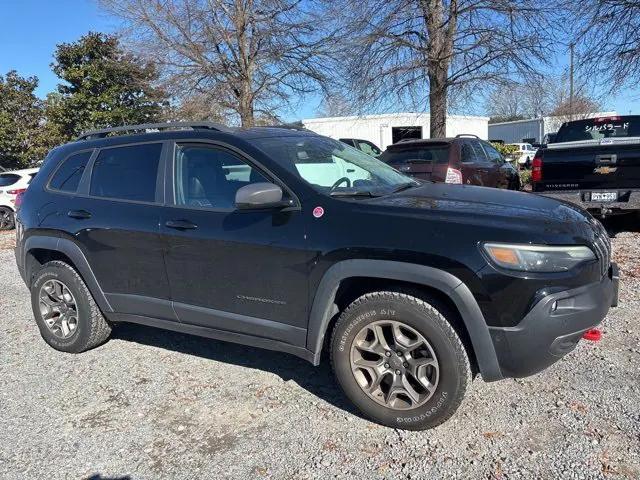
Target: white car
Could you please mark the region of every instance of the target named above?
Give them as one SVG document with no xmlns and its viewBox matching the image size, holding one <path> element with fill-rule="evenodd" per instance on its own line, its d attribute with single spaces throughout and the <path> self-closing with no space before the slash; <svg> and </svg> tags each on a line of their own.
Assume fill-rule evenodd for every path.
<svg viewBox="0 0 640 480">
<path fill-rule="evenodd" d="M 14 228 L 15 224 L 14 214 L 16 209 L 16 199 L 17 195 L 25 191 L 32 179 L 38 172 L 37 168 L 3 172 L 0 173 L 0 230 L 9 230 Z"/>
<path fill-rule="evenodd" d="M 531 144 L 527 143 L 512 143 L 508 145 L 512 145 L 518 147 L 518 152 L 515 153 L 514 156 L 520 166 L 530 167 L 534 156 L 537 150 Z"/>
</svg>

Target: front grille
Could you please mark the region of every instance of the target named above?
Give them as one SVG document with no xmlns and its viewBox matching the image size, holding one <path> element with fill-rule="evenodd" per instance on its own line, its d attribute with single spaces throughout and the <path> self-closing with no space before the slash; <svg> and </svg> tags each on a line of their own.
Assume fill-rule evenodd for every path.
<svg viewBox="0 0 640 480">
<path fill-rule="evenodd" d="M 596 237 L 593 245 L 599 260 L 601 276 L 605 276 L 608 272 L 611 261 L 611 245 L 609 237 L 603 226 L 598 222 L 596 229 Z"/>
</svg>

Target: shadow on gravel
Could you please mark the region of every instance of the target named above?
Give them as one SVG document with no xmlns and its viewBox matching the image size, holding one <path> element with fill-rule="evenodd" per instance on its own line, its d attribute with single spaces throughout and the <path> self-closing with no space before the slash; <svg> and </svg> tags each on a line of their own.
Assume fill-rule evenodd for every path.
<svg viewBox="0 0 640 480">
<path fill-rule="evenodd" d="M 613 238 L 619 233 L 624 232 L 640 232 L 640 214 L 632 213 L 620 215 L 607 217 L 603 219 L 599 219 L 606 229 L 610 237 Z"/>
<path fill-rule="evenodd" d="M 273 373 L 277 375 L 284 381 L 292 380 L 311 393 L 337 407 L 359 417 L 364 418 L 345 397 L 335 381 L 328 359 L 324 358 L 320 366 L 316 367 L 307 362 L 292 355 L 273 351 L 163 330 L 135 324 L 122 323 L 117 325 L 111 337 L 161 348 L 226 363 Z"/>
<path fill-rule="evenodd" d="M 99 474 L 95 474 L 88 477 L 84 478 L 84 480 L 132 480 L 132 477 L 128 475 L 123 476 L 111 477 L 113 476 L 106 477 Z"/>
</svg>

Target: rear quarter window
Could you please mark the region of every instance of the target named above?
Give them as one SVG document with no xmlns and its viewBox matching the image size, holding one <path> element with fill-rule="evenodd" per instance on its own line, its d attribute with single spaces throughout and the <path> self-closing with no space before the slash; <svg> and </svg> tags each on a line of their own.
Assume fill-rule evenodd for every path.
<svg viewBox="0 0 640 480">
<path fill-rule="evenodd" d="M 91 176 L 90 189 L 90 195 L 100 197 L 143 202 L 154 202 L 155 198 L 159 161 L 163 143 L 151 143 L 147 144 L 108 148 L 100 151 L 94 163 Z"/>
<path fill-rule="evenodd" d="M 65 160 L 61 164 L 52 177 L 49 184 L 49 188 L 65 192 L 74 193 L 77 191 L 79 183 L 88 162 L 93 151 L 85 151 L 70 156 Z"/>
<path fill-rule="evenodd" d="M 380 160 L 392 165 L 415 162 L 420 162 L 438 164 L 447 164 L 449 160 L 449 156 L 450 144 L 442 144 L 433 146 L 407 149 L 393 149 L 387 150 L 380 156 Z"/>
</svg>

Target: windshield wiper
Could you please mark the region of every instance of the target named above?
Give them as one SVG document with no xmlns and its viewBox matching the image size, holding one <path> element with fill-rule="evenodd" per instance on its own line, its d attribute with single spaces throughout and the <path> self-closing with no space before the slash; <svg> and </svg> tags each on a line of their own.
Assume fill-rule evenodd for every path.
<svg viewBox="0 0 640 480">
<path fill-rule="evenodd" d="M 418 182 L 407 182 L 398 185 L 392 190 L 389 192 L 390 194 L 395 193 L 411 188 L 416 187 L 420 185 Z"/>
<path fill-rule="evenodd" d="M 330 196 L 335 197 L 342 197 L 363 196 L 372 197 L 375 195 L 371 191 L 365 190 L 360 190 L 347 189 L 343 190 L 335 190 L 329 193 Z"/>
</svg>

